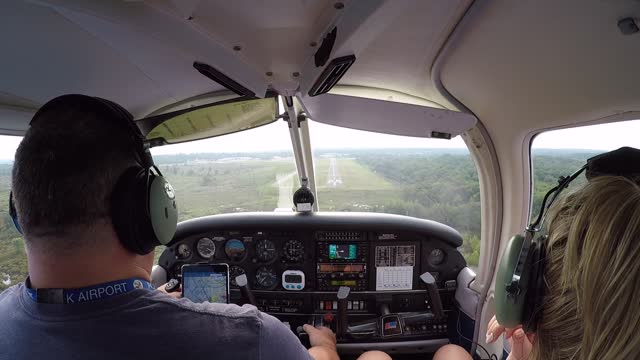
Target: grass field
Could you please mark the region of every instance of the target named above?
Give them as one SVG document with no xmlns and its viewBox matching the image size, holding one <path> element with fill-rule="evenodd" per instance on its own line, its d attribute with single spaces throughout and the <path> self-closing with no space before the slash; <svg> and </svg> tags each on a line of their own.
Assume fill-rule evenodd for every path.
<svg viewBox="0 0 640 360">
<path fill-rule="evenodd" d="M 178 200 L 179 216 L 180 221 L 200 216 L 224 213 L 250 211 L 272 211 L 277 207 L 279 190 L 277 180 L 278 175 L 287 174 L 296 170 L 292 159 L 285 160 L 242 160 L 223 162 L 197 163 L 169 165 L 161 166 L 161 170 L 173 186 Z"/>
<path fill-rule="evenodd" d="M 8 280 L 6 276 L 9 276 L 12 282 L 25 280 L 27 273 L 27 269 L 26 256 L 24 246 L 24 241 L 13 225 L 8 210 L 9 206 L 10 178 L 11 166 L 4 164 L 0 164 L 0 291 L 8 286 L 2 282 Z"/>
</svg>

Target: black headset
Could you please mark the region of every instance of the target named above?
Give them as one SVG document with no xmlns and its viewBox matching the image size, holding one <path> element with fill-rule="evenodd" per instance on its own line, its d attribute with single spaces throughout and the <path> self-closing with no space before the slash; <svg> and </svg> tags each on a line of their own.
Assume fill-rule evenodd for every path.
<svg viewBox="0 0 640 360">
<path fill-rule="evenodd" d="M 117 235 L 124 247 L 133 252 L 142 255 L 149 254 L 157 245 L 167 245 L 172 239 L 177 226 L 177 207 L 173 188 L 155 165 L 149 151 L 144 142 L 144 137 L 129 112 L 117 104 L 105 99 L 81 95 L 63 95 L 52 100 L 39 109 L 30 122 L 32 127 L 40 114 L 50 108 L 64 102 L 70 106 L 74 104 L 91 102 L 92 106 L 96 106 L 105 111 L 117 122 L 127 127 L 126 131 L 130 136 L 136 161 L 136 165 L 130 167 L 119 177 L 112 192 L 111 201 L 111 218 Z M 12 194 L 10 192 L 9 211 L 10 215 L 18 231 L 22 233 Z"/>
<path fill-rule="evenodd" d="M 586 169 L 587 180 L 603 175 L 622 176 L 632 179 L 640 175 L 640 169 L 631 165 L 640 163 L 640 150 L 628 147 L 624 147 L 619 149 L 590 158 L 584 166 L 569 176 L 560 178 L 557 186 L 551 189 L 544 197 L 539 214 L 536 218 L 525 230 L 523 234 L 517 235 L 510 239 L 500 261 L 495 283 L 496 315 L 499 324 L 508 328 L 512 328 L 522 325 L 526 332 L 534 332 L 541 317 L 542 308 L 544 301 L 544 274 L 546 262 L 546 249 L 548 236 L 541 230 L 549 208 L 557 200 L 560 193 Z"/>
</svg>

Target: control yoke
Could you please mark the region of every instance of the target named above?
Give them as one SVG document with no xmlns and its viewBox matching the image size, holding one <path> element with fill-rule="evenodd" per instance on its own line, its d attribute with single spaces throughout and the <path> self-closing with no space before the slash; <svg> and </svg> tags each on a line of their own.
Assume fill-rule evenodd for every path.
<svg viewBox="0 0 640 360">
<path fill-rule="evenodd" d="M 246 274 L 241 274 L 235 278 L 237 284 L 242 294 L 248 301 L 251 305 L 257 306 L 255 298 L 249 286 L 248 281 Z"/>
<path fill-rule="evenodd" d="M 424 282 L 427 288 L 431 302 L 432 306 L 432 311 L 436 319 L 443 319 L 444 315 L 441 298 L 436 284 L 436 281 L 432 274 L 428 272 L 426 272 L 420 275 L 420 279 Z"/>
<path fill-rule="evenodd" d="M 336 335 L 338 339 L 343 339 L 347 332 L 348 321 L 347 314 L 347 299 L 351 291 L 350 287 L 345 286 L 341 286 L 338 290 L 337 295 L 338 300 L 337 303 L 337 315 L 338 315 L 336 331 Z"/>
</svg>

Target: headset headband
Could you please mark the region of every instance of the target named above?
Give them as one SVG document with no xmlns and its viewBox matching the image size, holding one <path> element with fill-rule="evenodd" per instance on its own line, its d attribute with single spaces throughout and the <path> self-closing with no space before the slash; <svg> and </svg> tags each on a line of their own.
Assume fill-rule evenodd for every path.
<svg viewBox="0 0 640 360">
<path fill-rule="evenodd" d="M 604 175 L 615 176 L 622 176 L 633 180 L 640 176 L 640 150 L 629 147 L 621 147 L 619 149 L 598 155 L 588 159 L 586 176 L 589 180 L 595 177 Z"/>
<path fill-rule="evenodd" d="M 30 122 L 30 126 L 37 124 L 38 119 L 44 113 L 58 107 L 65 108 L 74 108 L 83 103 L 91 107 L 97 112 L 107 112 L 107 117 L 115 119 L 122 127 L 126 127 L 125 131 L 135 148 L 135 152 L 137 159 L 141 166 L 148 169 L 154 166 L 153 160 L 145 146 L 143 134 L 136 124 L 131 114 L 121 106 L 111 101 L 101 98 L 78 94 L 70 94 L 57 97 L 49 101 L 38 110 Z"/>
</svg>

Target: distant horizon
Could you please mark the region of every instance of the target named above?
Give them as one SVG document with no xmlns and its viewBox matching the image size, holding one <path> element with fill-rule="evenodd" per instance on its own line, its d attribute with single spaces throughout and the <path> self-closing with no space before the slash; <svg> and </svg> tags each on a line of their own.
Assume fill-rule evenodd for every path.
<svg viewBox="0 0 640 360">
<path fill-rule="evenodd" d="M 444 147 L 416 147 L 412 148 L 406 147 L 379 147 L 353 148 L 343 147 L 341 148 L 318 148 L 313 150 L 313 152 L 343 151 L 344 152 L 357 152 L 371 150 L 377 151 L 394 150 L 410 151 L 421 150 L 425 150 L 441 152 L 452 151 L 459 152 L 464 151 L 468 152 L 467 148 L 452 147 L 448 148 Z M 283 150 L 251 151 L 227 151 L 205 152 L 182 152 L 171 154 L 156 154 L 152 157 L 179 156 L 189 156 L 205 154 L 227 154 L 231 155 L 238 154 L 278 154 L 287 152 L 293 154 L 292 149 L 281 149 Z M 533 148 L 531 152 L 544 151 L 579 152 L 590 152 L 607 151 L 600 149 L 566 148 Z M 0 164 L 4 164 L 15 161 L 14 159 L 8 158 L 0 158 Z"/>
<path fill-rule="evenodd" d="M 418 147 L 414 148 L 400 147 L 390 147 L 386 148 L 382 147 L 372 147 L 370 148 L 322 148 L 314 149 L 313 152 L 322 151 L 324 152 L 329 151 L 335 151 L 356 152 L 370 150 L 378 151 L 391 150 L 401 150 L 405 151 L 420 150 L 433 150 L 441 152 L 448 151 L 454 151 L 458 152 L 463 151 L 469 152 L 467 148 L 463 148 L 453 147 L 449 148 L 439 147 L 424 147 L 422 148 Z M 282 150 L 254 151 L 243 151 L 193 152 L 185 153 L 187 152 L 181 152 L 173 154 L 155 154 L 154 157 L 159 156 L 189 155 L 208 154 L 264 154 L 288 152 L 294 153 L 291 149 L 284 149 Z M 570 152 L 574 151 L 583 152 L 588 152 L 607 151 L 602 149 L 565 148 L 533 148 L 532 152 L 541 151 L 557 151 Z"/>
<path fill-rule="evenodd" d="M 338 127 L 310 121 L 309 128 L 311 148 L 317 153 L 336 151 L 394 151 L 440 151 L 456 153 L 460 151 L 470 151 L 460 135 L 449 140 L 403 136 L 369 132 Z M 166 155 L 219 154 L 254 154 L 291 153 L 293 149 L 289 128 L 285 122 L 278 122 L 254 129 L 212 138 L 152 148 L 151 153 L 155 156 Z M 627 121 L 619 123 L 611 123 L 549 131 L 538 134 L 532 144 L 534 153 L 549 151 L 576 152 L 602 152 L 615 149 L 625 145 L 640 148 L 640 142 L 636 135 L 640 130 L 640 121 Z M 0 140 L 0 161 L 11 161 L 21 139 L 18 137 L 2 136 Z"/>
</svg>

